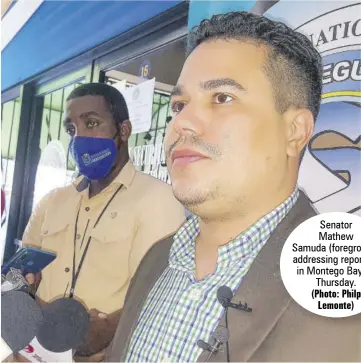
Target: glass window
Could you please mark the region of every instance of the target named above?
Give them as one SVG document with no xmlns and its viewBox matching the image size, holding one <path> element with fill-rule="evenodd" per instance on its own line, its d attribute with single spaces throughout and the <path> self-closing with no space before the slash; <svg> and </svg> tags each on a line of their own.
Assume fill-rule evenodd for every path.
<svg viewBox="0 0 361 363">
<path fill-rule="evenodd" d="M 69 95 L 80 83 L 76 83 L 54 91 L 44 96 L 44 102 L 42 118 L 42 123 L 40 139 L 41 156 L 37 170 L 34 193 L 33 210 L 42 197 L 55 188 L 65 186 L 72 182 L 76 175 L 75 170 L 75 165 L 72 159 L 69 155 L 68 150 L 70 139 L 63 126 L 64 115 L 66 100 Z"/>
</svg>

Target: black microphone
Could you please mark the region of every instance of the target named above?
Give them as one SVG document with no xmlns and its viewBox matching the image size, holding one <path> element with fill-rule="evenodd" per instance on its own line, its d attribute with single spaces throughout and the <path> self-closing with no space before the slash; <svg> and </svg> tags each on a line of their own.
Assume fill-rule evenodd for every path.
<svg viewBox="0 0 361 363">
<path fill-rule="evenodd" d="M 252 310 L 251 306 L 250 308 L 247 303 L 243 304 L 240 301 L 238 304 L 230 302 L 232 301 L 233 295 L 232 290 L 227 286 L 221 286 L 217 291 L 217 298 L 221 305 L 225 308 L 231 307 L 232 308 L 243 311 L 249 312 L 253 311 Z"/>
<path fill-rule="evenodd" d="M 73 299 L 67 298 L 61 298 L 50 303 L 43 308 L 43 313 L 44 317 L 43 321 L 40 325 L 37 334 L 37 338 L 40 344 L 46 349 L 53 352 L 59 353 L 78 348 L 83 343 L 90 324 L 90 318 L 88 312 L 81 303 Z"/>
<path fill-rule="evenodd" d="M 2 338 L 13 352 L 18 352 L 29 344 L 35 336 L 39 325 L 43 319 L 43 314 L 39 306 L 30 295 L 20 291 L 9 291 L 1 297 L 1 336 Z"/>
<path fill-rule="evenodd" d="M 228 342 L 229 336 L 229 332 L 227 328 L 222 326 L 219 326 L 214 332 L 211 337 L 213 341 L 209 344 L 210 348 L 206 350 L 210 351 L 210 352 L 205 362 L 208 362 L 212 355 L 217 353 L 220 349 L 220 348 L 224 343 Z"/>
<path fill-rule="evenodd" d="M 198 340 L 197 343 L 198 346 L 203 350 L 210 351 L 212 350 L 212 346 L 208 343 L 202 340 Z"/>
<path fill-rule="evenodd" d="M 209 351 L 210 353 L 206 361 L 207 362 L 213 354 L 216 354 L 219 350 L 222 344 L 226 343 L 228 341 L 229 337 L 229 333 L 227 328 L 222 326 L 219 326 L 214 332 L 211 336 L 210 343 L 208 343 L 202 340 L 197 340 L 197 344 L 202 350 Z"/>
</svg>

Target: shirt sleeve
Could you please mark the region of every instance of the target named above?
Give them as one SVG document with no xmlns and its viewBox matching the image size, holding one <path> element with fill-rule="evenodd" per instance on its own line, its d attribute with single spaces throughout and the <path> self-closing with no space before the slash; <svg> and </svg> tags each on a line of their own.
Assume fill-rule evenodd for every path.
<svg viewBox="0 0 361 363">
<path fill-rule="evenodd" d="M 42 228 L 46 213 L 50 204 L 53 202 L 53 198 L 57 190 L 54 190 L 48 194 L 40 200 L 40 202 L 36 206 L 28 222 L 27 226 L 23 235 L 22 242 L 23 246 L 33 246 L 38 248 L 42 248 L 42 243 L 41 234 Z"/>
<path fill-rule="evenodd" d="M 129 268 L 130 266 L 130 277 L 133 277 L 139 264 L 144 256 L 155 243 L 175 233 L 185 221 L 185 209 L 175 198 L 170 187 L 169 187 L 163 189 L 160 193 L 150 193 L 148 198 L 142 206 L 142 210 L 139 218 L 139 222 L 131 250 Z"/>
</svg>

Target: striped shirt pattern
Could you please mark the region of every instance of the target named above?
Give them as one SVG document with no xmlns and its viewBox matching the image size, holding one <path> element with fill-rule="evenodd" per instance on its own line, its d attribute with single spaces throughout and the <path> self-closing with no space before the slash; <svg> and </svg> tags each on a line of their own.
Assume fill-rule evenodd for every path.
<svg viewBox="0 0 361 363">
<path fill-rule="evenodd" d="M 199 219 L 195 216 L 191 217 L 181 228 L 175 236 L 173 244 L 170 251 L 169 264 L 150 292 L 144 305 L 129 345 L 126 358 L 126 362 L 195 362 L 203 351 L 197 345 L 198 340 L 208 341 L 218 324 L 224 312 L 223 308 L 217 299 L 217 289 L 224 285 L 230 287 L 234 293 L 239 287 L 247 271 L 259 252 L 278 225 L 294 205 L 299 195 L 297 187 L 287 200 L 239 235 L 233 240 L 218 248 L 218 257 L 215 272 L 201 280 L 197 281 L 195 275 L 195 241 L 199 231 Z"/>
</svg>

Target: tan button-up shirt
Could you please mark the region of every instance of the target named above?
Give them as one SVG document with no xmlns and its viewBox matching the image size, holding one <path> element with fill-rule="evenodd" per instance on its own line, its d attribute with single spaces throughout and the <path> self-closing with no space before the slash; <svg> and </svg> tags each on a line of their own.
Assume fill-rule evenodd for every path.
<svg viewBox="0 0 361 363">
<path fill-rule="evenodd" d="M 75 239 L 76 260 L 75 267 L 76 271 L 88 240 L 91 236 L 90 244 L 75 287 L 74 296 L 85 304 L 88 309 L 95 308 L 108 314 L 122 308 L 130 280 L 134 274 L 142 258 L 153 244 L 176 231 L 185 220 L 184 207 L 174 198 L 170 185 L 136 170 L 130 161 L 112 183 L 99 194 L 89 199 L 88 188 L 79 193 L 75 188 L 79 181 L 72 185 L 52 191 L 40 201 L 31 217 L 23 237 L 23 244 L 38 247 L 56 253 L 58 258 L 42 271 L 42 278 L 37 295 L 46 302 L 69 295 L 72 279 L 74 244 Z M 112 201 L 95 227 L 95 223 L 107 203 L 122 183 L 123 186 Z M 77 214 L 78 220 L 76 229 Z"/>
</svg>

